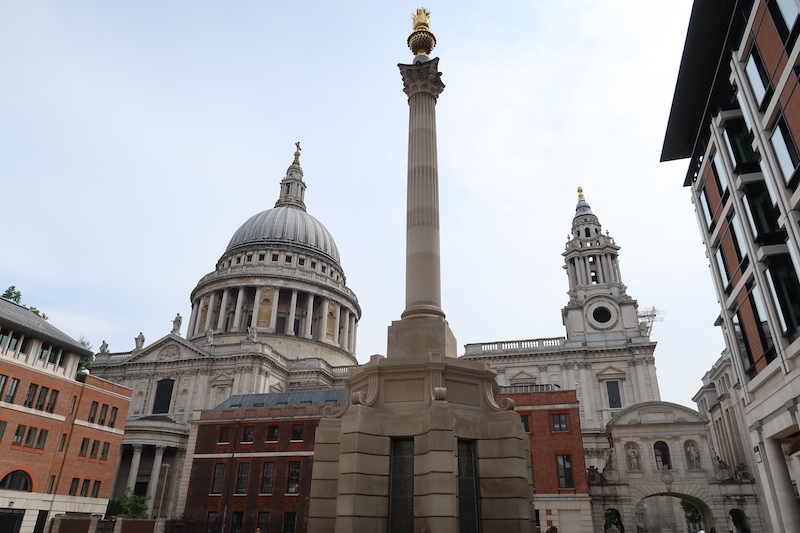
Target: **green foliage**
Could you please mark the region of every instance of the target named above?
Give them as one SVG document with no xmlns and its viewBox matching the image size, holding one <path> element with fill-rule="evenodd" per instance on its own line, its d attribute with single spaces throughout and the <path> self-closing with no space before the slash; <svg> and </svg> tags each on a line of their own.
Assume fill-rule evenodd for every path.
<svg viewBox="0 0 800 533">
<path fill-rule="evenodd" d="M 679 503 L 684 513 L 686 519 L 689 524 L 693 525 L 701 523 L 702 518 L 699 512 L 695 506 L 691 503 L 685 500 L 681 499 Z"/>
<path fill-rule="evenodd" d="M 21 299 L 21 292 L 17 290 L 15 286 L 11 285 L 2 295 L 2 298 L 8 299 L 17 303 L 20 303 Z"/>
<path fill-rule="evenodd" d="M 140 496 L 133 494 L 132 490 L 129 486 L 123 495 L 117 497 L 110 500 L 107 507 L 106 516 L 124 515 L 129 518 L 138 519 L 144 519 L 148 518 L 147 508 L 149 497 L 145 496 Z"/>
<path fill-rule="evenodd" d="M 624 527 L 619 512 L 615 509 L 607 509 L 604 514 L 604 531 L 607 531 L 612 528 L 616 528 L 617 529 L 624 533 Z"/>
<path fill-rule="evenodd" d="M 16 286 L 12 285 L 1 295 L 1 297 L 7 299 L 24 306 L 21 302 L 22 297 L 21 295 L 21 291 L 16 290 Z M 30 307 L 29 310 L 34 314 L 45 320 L 48 320 L 48 316 L 39 310 L 35 307 Z"/>
<path fill-rule="evenodd" d="M 81 356 L 79 361 L 78 374 L 86 374 L 91 366 L 94 360 L 93 354 L 88 356 Z M 82 334 L 78 341 L 82 346 L 88 350 L 93 351 L 93 346 Z"/>
</svg>

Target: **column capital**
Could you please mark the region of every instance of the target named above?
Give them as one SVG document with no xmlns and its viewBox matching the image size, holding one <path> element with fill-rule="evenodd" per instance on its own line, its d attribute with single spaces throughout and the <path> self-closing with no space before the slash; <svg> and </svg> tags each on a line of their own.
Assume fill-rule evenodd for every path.
<svg viewBox="0 0 800 533">
<path fill-rule="evenodd" d="M 429 61 L 409 65 L 403 64 L 398 64 L 404 85 L 404 91 L 409 98 L 419 93 L 428 93 L 436 99 L 443 90 L 445 86 L 441 80 L 441 74 L 438 70 L 438 64 L 439 58 L 435 58 Z"/>
<path fill-rule="evenodd" d="M 158 455 L 163 455 L 167 447 L 168 446 L 156 446 L 155 449 L 155 454 Z"/>
<path fill-rule="evenodd" d="M 139 444 L 133 444 L 132 446 L 134 453 L 138 453 L 141 454 L 143 450 L 143 446 L 145 445 Z"/>
</svg>

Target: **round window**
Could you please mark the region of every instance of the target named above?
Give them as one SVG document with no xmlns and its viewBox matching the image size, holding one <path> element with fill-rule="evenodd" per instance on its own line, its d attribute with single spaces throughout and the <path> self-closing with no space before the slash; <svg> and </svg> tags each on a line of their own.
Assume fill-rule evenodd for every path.
<svg viewBox="0 0 800 533">
<path fill-rule="evenodd" d="M 600 323 L 606 323 L 611 320 L 612 316 L 611 312 L 605 307 L 598 307 L 593 311 L 592 315 L 595 320 Z"/>
</svg>

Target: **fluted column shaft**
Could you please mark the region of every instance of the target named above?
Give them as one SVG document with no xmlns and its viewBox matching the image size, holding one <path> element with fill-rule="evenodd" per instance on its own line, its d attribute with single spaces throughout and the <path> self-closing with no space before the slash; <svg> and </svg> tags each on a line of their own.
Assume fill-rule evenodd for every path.
<svg viewBox="0 0 800 533">
<path fill-rule="evenodd" d="M 238 292 L 233 325 L 230 332 L 239 332 L 240 330 L 241 315 L 243 303 L 244 295 L 244 288 L 239 286 Z"/>
<path fill-rule="evenodd" d="M 208 331 L 212 329 L 212 320 L 213 310 L 216 300 L 216 292 L 212 292 L 209 297 L 208 309 L 204 326 L 204 331 Z"/>
<path fill-rule="evenodd" d="M 229 293 L 229 289 L 223 289 L 223 291 L 218 320 L 217 327 L 217 332 L 225 332 L 225 322 L 227 311 L 227 305 Z"/>
<path fill-rule="evenodd" d="M 163 446 L 156 446 L 154 460 L 148 485 L 147 494 L 149 498 L 148 503 L 148 515 L 152 517 L 156 497 L 156 493 L 160 476 L 161 466 L 164 452 L 166 448 Z"/>
<path fill-rule="evenodd" d="M 296 335 L 294 328 L 295 317 L 296 313 L 296 308 L 298 293 L 298 289 L 293 289 L 291 294 L 290 307 L 287 326 L 286 327 L 286 334 L 291 335 Z"/>
<path fill-rule="evenodd" d="M 143 446 L 139 444 L 135 444 L 137 445 L 133 445 L 133 454 L 131 462 L 127 480 L 126 487 L 134 489 L 137 477 L 142 454 Z"/>
<path fill-rule="evenodd" d="M 438 69 L 438 58 L 429 61 L 407 65 L 399 65 L 409 103 L 409 125 L 407 205 L 406 308 L 401 318 L 434 317 L 445 317 L 441 307 L 440 256 L 438 182 L 435 106 L 438 96 L 444 88 Z"/>
<path fill-rule="evenodd" d="M 314 299 L 314 295 L 310 293 L 308 294 L 307 303 L 306 318 L 304 324 L 304 328 L 303 337 L 308 339 L 312 338 L 313 309 Z"/>
</svg>

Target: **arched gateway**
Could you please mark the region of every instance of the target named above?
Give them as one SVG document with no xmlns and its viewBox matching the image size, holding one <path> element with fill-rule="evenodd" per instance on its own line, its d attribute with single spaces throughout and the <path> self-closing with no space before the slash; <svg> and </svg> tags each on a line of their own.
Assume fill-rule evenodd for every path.
<svg viewBox="0 0 800 533">
<path fill-rule="evenodd" d="M 608 423 L 606 433 L 612 446 L 605 467 L 600 475 L 589 476 L 595 523 L 600 531 L 621 531 L 620 524 L 626 530 L 647 533 L 666 531 L 695 531 L 686 519 L 680 501 L 690 503 L 700 513 L 700 526 L 706 531 L 739 531 L 741 526 L 733 521 L 746 522 L 750 532 L 757 533 L 764 531 L 758 519 L 755 487 L 746 470 L 734 469 L 718 459 L 707 439 L 705 428 L 707 420 L 697 412 L 683 406 L 666 402 L 643 402 L 623 410 Z M 619 524 L 611 523 L 609 510 L 617 511 Z M 671 514 L 675 524 L 664 523 L 663 516 Z M 648 519 L 652 515 L 663 517 L 659 520 Z"/>
</svg>

